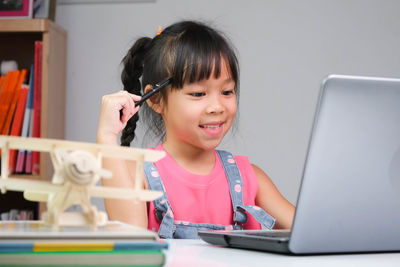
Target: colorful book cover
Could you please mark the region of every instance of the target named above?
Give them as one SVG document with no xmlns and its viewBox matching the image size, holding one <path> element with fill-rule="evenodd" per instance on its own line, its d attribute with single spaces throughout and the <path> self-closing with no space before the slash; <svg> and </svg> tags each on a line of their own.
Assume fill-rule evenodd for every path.
<svg viewBox="0 0 400 267">
<path fill-rule="evenodd" d="M 26 150 L 25 154 L 24 171 L 25 174 L 32 174 L 33 156 L 32 158 L 33 153 L 34 152 L 30 150 Z M 33 127 L 33 108 L 30 113 L 30 116 L 28 130 L 28 137 L 32 137 Z"/>
<path fill-rule="evenodd" d="M 2 86 L 3 88 L 4 75 L 1 75 L 0 78 L 0 93 L 1 95 Z"/>
<path fill-rule="evenodd" d="M 29 79 L 28 97 L 26 103 L 24 116 L 22 129 L 21 134 L 22 137 L 28 137 L 29 135 L 29 128 L 32 114 L 33 110 L 34 85 L 34 66 L 32 65 L 31 67 Z M 17 173 L 21 173 L 25 172 L 25 161 L 26 150 L 18 150 L 17 162 L 16 165 L 15 172 Z"/>
<path fill-rule="evenodd" d="M 3 85 L 1 89 L 0 96 L 0 135 L 1 133 L 3 128 L 6 123 L 7 117 L 8 112 L 11 105 L 12 100 L 14 91 L 18 82 L 19 71 L 17 70 L 15 71 L 9 71 L 6 75 L 4 79 Z M 1 155 L 1 148 L 0 150 L 0 157 Z"/>
<path fill-rule="evenodd" d="M 28 93 L 28 89 L 24 84 L 22 89 L 21 87 L 20 93 L 17 104 L 16 109 L 13 120 L 10 135 L 13 136 L 21 136 L 22 124 L 25 110 L 27 97 Z M 18 150 L 14 149 L 10 149 L 9 154 L 9 169 L 10 173 L 15 173 L 16 162 L 17 158 L 17 154 Z"/>
<path fill-rule="evenodd" d="M 21 252 L 27 253 L 38 252 L 69 252 L 76 251 L 74 252 L 93 251 L 133 251 L 143 250 L 152 251 L 159 251 L 168 248 L 168 243 L 164 241 L 137 241 L 133 240 L 129 241 L 117 241 L 115 242 L 105 241 L 87 240 L 85 241 L 53 241 L 39 242 L 41 241 L 33 242 L 29 241 L 5 242 L 0 243 L 0 253 Z"/>
<path fill-rule="evenodd" d="M 34 62 L 35 66 L 34 92 L 33 127 L 32 137 L 40 138 L 41 112 L 41 101 L 42 79 L 42 41 L 35 41 L 35 58 Z M 40 152 L 36 151 L 32 151 L 32 174 L 39 174 L 40 170 Z"/>
<path fill-rule="evenodd" d="M 14 88 L 15 89 L 18 82 L 19 71 L 9 71 L 6 76 L 4 81 L 4 85 L 1 92 L 0 99 L 0 132 L 2 132 L 3 127 L 7 118 L 8 111 L 12 101 Z"/>
<path fill-rule="evenodd" d="M 15 84 L 13 88 L 10 88 L 10 100 L 8 109 L 6 117 L 3 125 L 0 134 L 4 135 L 8 135 L 9 134 L 11 122 L 15 111 L 16 105 L 18 101 L 19 93 L 21 89 L 21 87 L 25 79 L 26 74 L 26 70 L 24 69 L 20 71 L 18 71 L 17 83 Z"/>
</svg>

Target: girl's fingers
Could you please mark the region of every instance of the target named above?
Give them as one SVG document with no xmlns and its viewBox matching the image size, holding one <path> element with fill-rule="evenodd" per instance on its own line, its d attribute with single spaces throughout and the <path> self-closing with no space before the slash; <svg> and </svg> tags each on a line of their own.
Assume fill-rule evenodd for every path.
<svg viewBox="0 0 400 267">
<path fill-rule="evenodd" d="M 142 97 L 137 95 L 131 94 L 129 94 L 134 102 L 135 102 L 139 101 Z"/>
<path fill-rule="evenodd" d="M 122 94 L 123 97 L 121 105 L 122 105 L 122 114 L 121 119 L 120 117 L 121 122 L 125 124 L 139 109 L 139 107 L 135 107 L 135 102 L 139 101 L 141 98 L 141 96 L 136 96 L 138 95 L 131 94 L 125 91 L 123 91 Z"/>
<path fill-rule="evenodd" d="M 135 107 L 135 102 L 139 101 L 142 97 L 132 94 L 131 94 L 126 91 L 119 91 L 119 92 L 103 96 L 102 99 L 100 114 L 97 133 L 97 138 L 98 142 L 109 144 L 118 144 L 117 138 L 121 131 L 125 128 L 128 121 L 139 109 L 139 107 Z"/>
</svg>

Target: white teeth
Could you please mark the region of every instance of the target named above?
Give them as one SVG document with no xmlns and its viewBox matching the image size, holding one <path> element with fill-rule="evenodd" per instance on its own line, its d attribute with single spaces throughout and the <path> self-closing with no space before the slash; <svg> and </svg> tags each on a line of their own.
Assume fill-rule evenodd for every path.
<svg viewBox="0 0 400 267">
<path fill-rule="evenodd" d="M 217 129 L 221 126 L 219 125 L 203 125 L 202 128 L 215 129 Z"/>
</svg>

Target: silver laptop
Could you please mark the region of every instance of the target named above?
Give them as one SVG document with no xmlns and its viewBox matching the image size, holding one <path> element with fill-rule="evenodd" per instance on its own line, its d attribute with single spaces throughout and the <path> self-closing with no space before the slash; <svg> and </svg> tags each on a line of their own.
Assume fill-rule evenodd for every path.
<svg viewBox="0 0 400 267">
<path fill-rule="evenodd" d="M 320 96 L 316 112 L 301 184 L 293 226 L 291 232 L 279 231 L 205 231 L 199 233 L 200 237 L 207 242 L 218 245 L 293 254 L 309 254 L 400 251 L 400 79 L 331 75 L 325 79 L 321 87 Z"/>
</svg>

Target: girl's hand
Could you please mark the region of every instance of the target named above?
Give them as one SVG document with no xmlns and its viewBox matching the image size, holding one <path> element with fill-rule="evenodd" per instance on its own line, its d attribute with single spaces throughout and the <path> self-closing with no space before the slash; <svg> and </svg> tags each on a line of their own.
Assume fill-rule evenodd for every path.
<svg viewBox="0 0 400 267">
<path fill-rule="evenodd" d="M 131 94 L 126 91 L 120 91 L 114 94 L 104 95 L 102 98 L 101 108 L 98 128 L 97 135 L 97 142 L 105 144 L 118 144 L 117 138 L 118 134 L 124 129 L 129 119 L 139 110 L 139 106 L 135 108 L 135 101 L 141 100 L 141 96 Z M 120 112 L 122 109 L 122 116 L 120 116 Z"/>
</svg>

